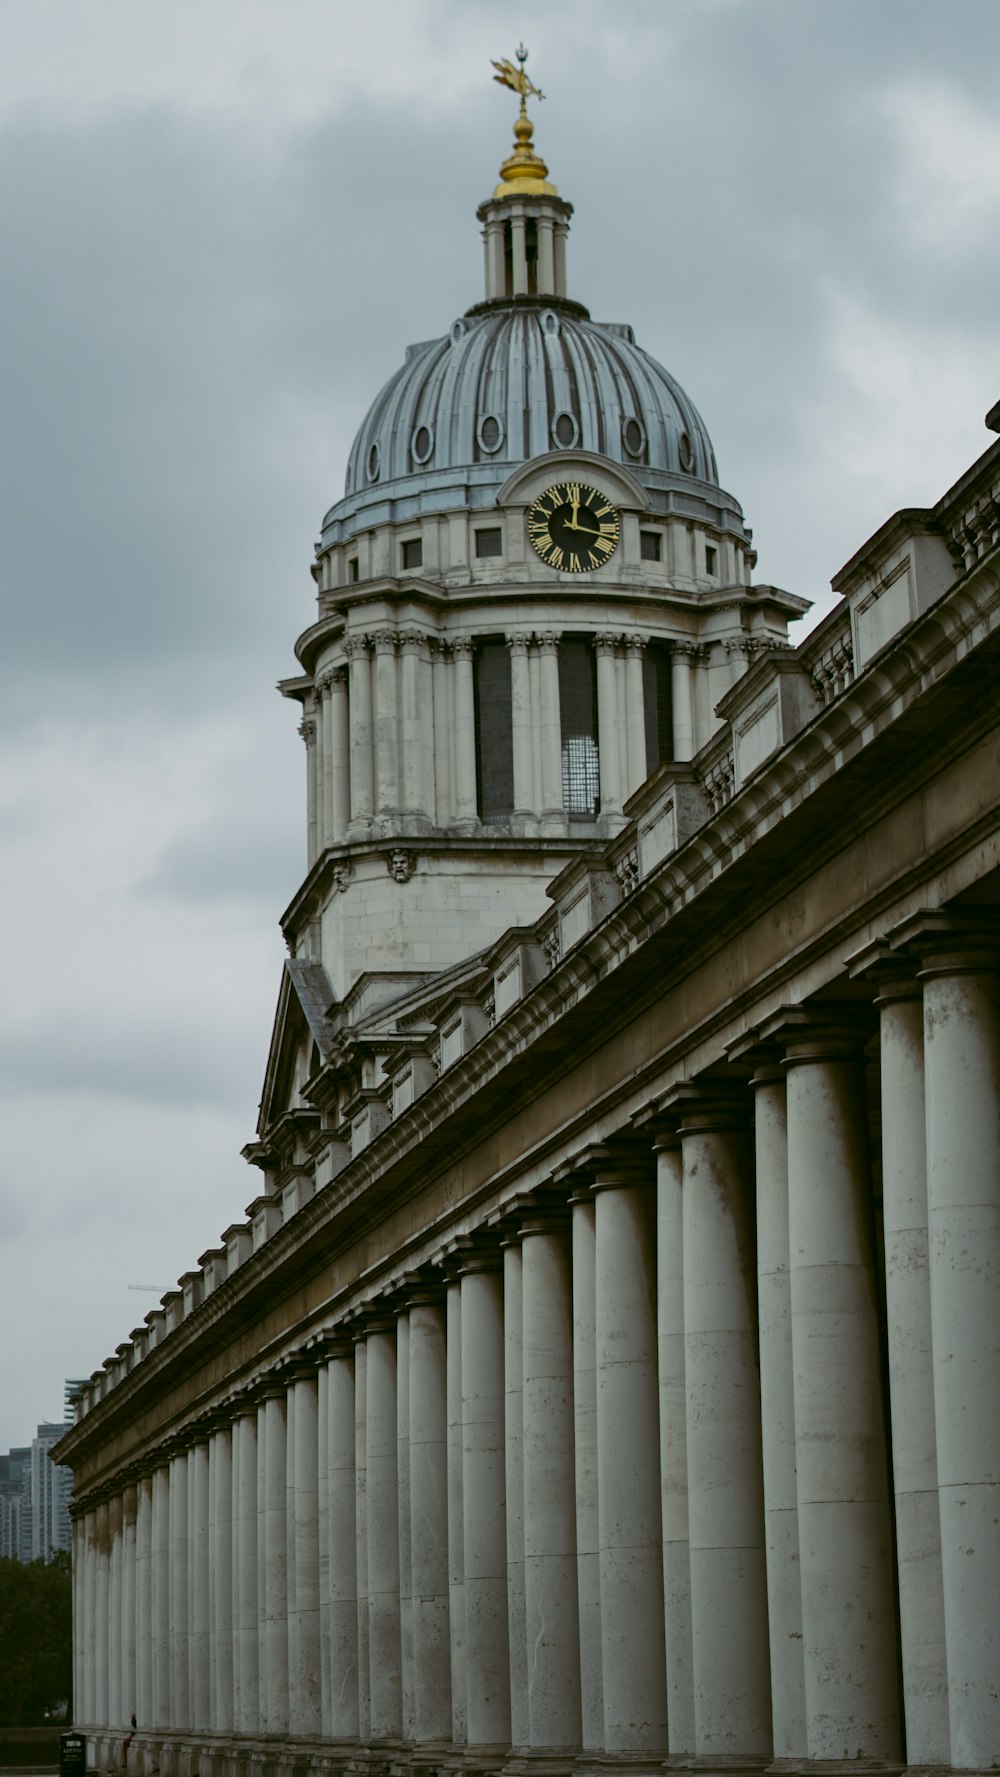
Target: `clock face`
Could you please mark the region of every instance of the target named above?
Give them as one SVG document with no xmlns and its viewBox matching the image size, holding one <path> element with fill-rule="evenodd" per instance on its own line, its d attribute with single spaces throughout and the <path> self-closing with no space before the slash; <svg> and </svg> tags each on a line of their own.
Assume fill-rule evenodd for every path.
<svg viewBox="0 0 1000 1777">
<path fill-rule="evenodd" d="M 590 572 L 603 565 L 615 551 L 620 537 L 620 515 L 605 495 L 587 484 L 564 482 L 548 488 L 533 502 L 528 513 L 528 529 L 533 547 L 546 565 L 554 569 L 573 573 Z"/>
</svg>

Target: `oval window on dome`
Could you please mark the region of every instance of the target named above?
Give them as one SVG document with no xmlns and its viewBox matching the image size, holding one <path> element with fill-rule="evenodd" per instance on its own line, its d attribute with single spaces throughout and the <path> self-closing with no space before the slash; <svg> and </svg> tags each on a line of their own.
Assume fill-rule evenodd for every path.
<svg viewBox="0 0 1000 1777">
<path fill-rule="evenodd" d="M 552 425 L 552 436 L 555 443 L 562 448 L 571 448 L 578 443 L 580 434 L 578 422 L 573 414 L 566 410 L 561 410 L 554 418 Z"/>
<path fill-rule="evenodd" d="M 691 439 L 687 432 L 683 431 L 680 435 L 678 442 L 679 457 L 681 468 L 686 472 L 691 472 L 694 467 L 694 452 Z"/>
<path fill-rule="evenodd" d="M 552 335 L 558 334 L 559 330 L 559 319 L 555 312 L 550 309 L 543 311 L 541 318 L 543 328 L 546 333 Z"/>
<path fill-rule="evenodd" d="M 422 465 L 428 462 L 432 454 L 434 446 L 434 437 L 432 428 L 424 423 L 415 429 L 411 441 L 411 453 L 415 462 Z"/>
<path fill-rule="evenodd" d="M 454 321 L 449 331 L 449 337 L 452 345 L 456 345 L 460 343 L 468 330 L 468 326 L 464 319 L 461 318 Z"/>
<path fill-rule="evenodd" d="M 379 444 L 375 442 L 370 447 L 367 458 L 366 471 L 369 482 L 376 482 L 379 477 L 381 464 Z"/>
<path fill-rule="evenodd" d="M 634 415 L 624 419 L 622 426 L 622 441 L 627 454 L 636 460 L 644 455 L 646 444 L 646 433 L 641 423 Z"/>
<path fill-rule="evenodd" d="M 480 448 L 488 454 L 494 454 L 501 447 L 504 437 L 503 423 L 499 416 L 493 413 L 488 413 L 480 418 L 477 429 L 477 438 Z"/>
</svg>

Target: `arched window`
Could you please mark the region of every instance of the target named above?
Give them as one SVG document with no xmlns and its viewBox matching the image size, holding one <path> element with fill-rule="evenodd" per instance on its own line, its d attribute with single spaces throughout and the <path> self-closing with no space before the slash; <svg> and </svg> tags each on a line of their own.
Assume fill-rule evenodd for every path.
<svg viewBox="0 0 1000 1777">
<path fill-rule="evenodd" d="M 478 645 L 474 659 L 477 794 L 479 818 L 486 823 L 506 820 L 513 811 L 513 756 L 510 658 L 506 643 L 499 639 L 488 639 Z"/>
<path fill-rule="evenodd" d="M 596 664 L 591 639 L 563 636 L 559 649 L 559 677 L 562 755 L 563 807 L 572 817 L 594 817 L 600 809 L 597 727 Z"/>
</svg>

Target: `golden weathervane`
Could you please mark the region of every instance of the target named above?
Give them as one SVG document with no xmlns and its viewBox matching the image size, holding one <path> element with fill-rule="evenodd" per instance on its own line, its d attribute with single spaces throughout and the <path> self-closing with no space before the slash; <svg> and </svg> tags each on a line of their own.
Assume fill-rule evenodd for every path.
<svg viewBox="0 0 1000 1777">
<path fill-rule="evenodd" d="M 527 75 L 525 67 L 528 52 L 522 42 L 515 52 L 517 65 L 508 58 L 492 61 L 495 81 L 520 95 L 520 111 L 514 126 L 515 143 L 512 152 L 500 169 L 501 183 L 494 192 L 494 197 L 514 195 L 557 195 L 555 187 L 547 182 L 547 167 L 533 147 L 533 125 L 527 114 L 526 99 L 530 95 L 542 101 L 545 96 Z"/>
</svg>

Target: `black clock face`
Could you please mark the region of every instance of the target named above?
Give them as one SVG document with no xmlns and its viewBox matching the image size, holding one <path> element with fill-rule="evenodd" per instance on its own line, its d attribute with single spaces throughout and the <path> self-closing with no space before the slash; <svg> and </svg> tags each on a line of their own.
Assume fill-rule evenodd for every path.
<svg viewBox="0 0 1000 1777">
<path fill-rule="evenodd" d="M 603 565 L 616 549 L 620 536 L 620 515 L 605 495 L 595 488 L 582 484 L 566 482 L 548 488 L 534 501 L 528 512 L 529 535 L 534 548 L 546 565 L 554 569 L 573 573 L 590 572 Z"/>
</svg>

